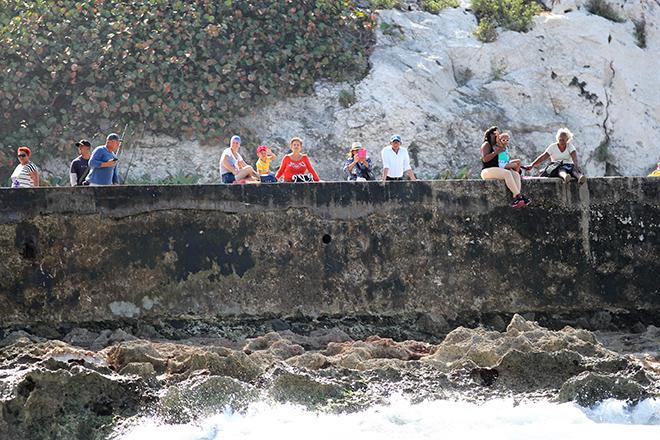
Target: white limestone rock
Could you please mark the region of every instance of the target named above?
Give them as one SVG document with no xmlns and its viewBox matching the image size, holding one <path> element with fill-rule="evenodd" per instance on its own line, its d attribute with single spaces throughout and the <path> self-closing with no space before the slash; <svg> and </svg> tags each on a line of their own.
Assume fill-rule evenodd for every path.
<svg viewBox="0 0 660 440">
<path fill-rule="evenodd" d="M 470 177 L 479 177 L 480 167 L 478 148 L 484 130 L 494 124 L 512 132 L 514 155 L 530 161 L 552 142 L 557 129 L 567 125 L 574 133 L 580 159 L 589 175 L 615 174 L 644 175 L 660 160 L 660 110 L 658 41 L 659 3 L 647 0 L 618 2 L 626 22 L 616 23 L 587 12 L 583 0 L 556 0 L 548 5 L 553 9 L 534 18 L 534 27 L 528 34 L 502 30 L 494 43 L 480 43 L 472 34 L 478 21 L 466 8 L 445 9 L 438 15 L 417 11 L 381 10 L 376 45 L 370 59 L 370 73 L 357 84 L 318 83 L 312 96 L 291 98 L 263 106 L 243 118 L 243 124 L 252 129 L 261 143 L 271 145 L 280 158 L 288 152 L 288 139 L 297 134 L 305 140 L 305 147 L 323 180 L 342 179 L 341 164 L 352 141 L 362 141 L 380 171 L 380 151 L 394 132 L 403 135 L 403 145 L 409 148 L 414 169 L 423 178 L 454 176 L 469 168 Z M 224 145 L 202 147 L 195 142 L 173 140 L 159 135 L 140 142 L 134 153 L 127 150 L 121 166 L 131 163 L 130 176 L 165 177 L 176 173 L 201 175 L 204 181 L 219 181 L 218 161 Z M 646 49 L 636 46 L 633 20 L 646 20 Z M 337 97 L 342 90 L 354 91 L 357 102 L 348 108 L 341 107 Z M 254 145 L 245 145 L 242 153 L 247 160 L 255 161 Z M 601 143 L 608 143 L 607 151 L 597 149 Z"/>
</svg>

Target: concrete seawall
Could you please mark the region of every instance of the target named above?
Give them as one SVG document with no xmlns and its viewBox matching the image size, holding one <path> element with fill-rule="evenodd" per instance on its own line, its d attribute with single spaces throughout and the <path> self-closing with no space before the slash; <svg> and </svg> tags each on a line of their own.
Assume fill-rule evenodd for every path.
<svg viewBox="0 0 660 440">
<path fill-rule="evenodd" d="M 595 322 L 660 324 L 660 178 L 593 178 L 583 187 L 551 180 L 524 181 L 525 190 L 534 200 L 534 205 L 517 211 L 508 207 L 509 197 L 503 183 L 476 181 L 338 183 L 226 186 L 135 186 L 100 188 L 43 188 L 28 190 L 0 189 L 0 327 L 94 323 L 121 320 L 153 322 L 163 319 L 238 319 L 360 317 L 430 323 L 438 331 L 459 324 L 484 322 L 515 313 L 532 313 L 556 324 L 577 322 L 587 326 Z"/>
</svg>

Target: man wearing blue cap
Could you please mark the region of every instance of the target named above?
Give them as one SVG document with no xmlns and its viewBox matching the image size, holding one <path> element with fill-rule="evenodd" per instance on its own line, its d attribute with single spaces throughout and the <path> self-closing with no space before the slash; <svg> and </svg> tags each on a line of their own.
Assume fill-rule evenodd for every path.
<svg viewBox="0 0 660 440">
<path fill-rule="evenodd" d="M 390 146 L 385 147 L 381 153 L 383 165 L 383 181 L 398 181 L 403 180 L 404 173 L 408 176 L 410 180 L 416 180 L 416 177 L 410 165 L 410 160 L 408 152 L 406 148 L 401 147 L 401 137 L 398 135 L 393 135 L 390 139 Z"/>
<path fill-rule="evenodd" d="M 115 155 L 121 143 L 121 138 L 115 133 L 111 133 L 106 138 L 106 144 L 95 148 L 89 160 L 89 166 L 91 170 L 86 178 L 86 182 L 91 186 L 97 186 L 119 184 L 117 168 L 118 157 Z"/>
</svg>

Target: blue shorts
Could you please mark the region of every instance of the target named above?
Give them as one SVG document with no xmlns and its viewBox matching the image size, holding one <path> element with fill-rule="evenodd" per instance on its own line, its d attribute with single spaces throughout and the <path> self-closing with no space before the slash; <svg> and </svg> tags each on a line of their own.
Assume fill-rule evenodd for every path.
<svg viewBox="0 0 660 440">
<path fill-rule="evenodd" d="M 223 184 L 230 184 L 234 182 L 235 180 L 235 175 L 232 173 L 226 173 L 221 175 Z"/>
<path fill-rule="evenodd" d="M 261 182 L 264 183 L 277 183 L 277 179 L 275 177 L 274 172 L 273 174 L 272 172 L 267 175 L 261 175 L 260 178 Z"/>
</svg>

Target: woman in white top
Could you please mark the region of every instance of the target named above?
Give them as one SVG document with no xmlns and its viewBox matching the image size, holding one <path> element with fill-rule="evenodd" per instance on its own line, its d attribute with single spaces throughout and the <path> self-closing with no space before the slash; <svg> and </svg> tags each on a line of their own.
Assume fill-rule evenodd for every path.
<svg viewBox="0 0 660 440">
<path fill-rule="evenodd" d="M 17 166 L 11 176 L 11 184 L 12 188 L 27 188 L 38 187 L 40 182 L 38 170 L 35 164 L 30 161 L 31 151 L 28 147 L 19 147 L 17 151 L 18 159 L 20 163 Z"/>
<path fill-rule="evenodd" d="M 241 145 L 241 138 L 235 134 L 230 141 L 230 146 L 223 151 L 220 161 L 220 170 L 223 183 L 227 184 L 244 181 L 259 182 L 260 178 L 252 167 L 247 165 L 238 151 Z"/>
<path fill-rule="evenodd" d="M 571 143 L 573 135 L 568 128 L 561 128 L 557 131 L 556 138 L 556 142 L 548 146 L 544 153 L 539 156 L 529 165 L 522 167 L 528 170 L 537 167 L 549 158 L 551 162 L 540 175 L 547 177 L 560 177 L 567 183 L 571 177 L 577 179 L 580 184 L 586 183 L 586 177 L 579 166 L 576 149 Z"/>
</svg>

